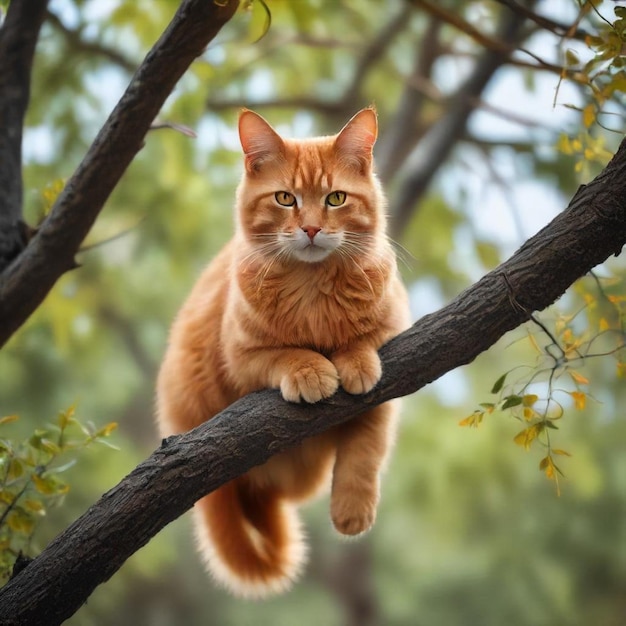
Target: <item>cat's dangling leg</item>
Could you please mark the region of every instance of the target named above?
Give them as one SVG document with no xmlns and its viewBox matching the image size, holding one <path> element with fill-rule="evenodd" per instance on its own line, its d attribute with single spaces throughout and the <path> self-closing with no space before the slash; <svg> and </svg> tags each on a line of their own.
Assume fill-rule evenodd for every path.
<svg viewBox="0 0 626 626">
<path fill-rule="evenodd" d="M 333 474 L 331 498 L 331 519 L 336 529 L 341 533 L 347 535 L 357 535 L 367 530 L 373 525 L 380 496 L 380 475 L 394 441 L 399 403 L 395 401 L 386 403 L 372 409 L 337 428 L 337 454 Z"/>
</svg>

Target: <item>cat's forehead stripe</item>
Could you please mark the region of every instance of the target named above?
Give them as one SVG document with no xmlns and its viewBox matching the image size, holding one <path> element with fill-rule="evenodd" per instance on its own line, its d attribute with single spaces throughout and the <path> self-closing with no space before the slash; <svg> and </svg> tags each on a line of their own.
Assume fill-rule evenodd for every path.
<svg viewBox="0 0 626 626">
<path fill-rule="evenodd" d="M 317 188 L 325 190 L 330 190 L 332 186 L 332 174 L 324 169 L 328 164 L 328 154 L 324 155 L 320 145 L 310 145 L 303 149 L 298 151 L 296 163 L 293 172 L 293 189 L 301 192 L 306 189 Z"/>
</svg>

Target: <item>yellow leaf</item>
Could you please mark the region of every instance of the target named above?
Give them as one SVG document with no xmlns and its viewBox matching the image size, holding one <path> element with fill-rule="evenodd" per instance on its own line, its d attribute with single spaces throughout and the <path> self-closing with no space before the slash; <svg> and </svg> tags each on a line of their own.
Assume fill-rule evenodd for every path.
<svg viewBox="0 0 626 626">
<path fill-rule="evenodd" d="M 614 295 L 608 295 L 607 298 L 612 304 L 618 304 L 626 300 L 626 296 Z"/>
<path fill-rule="evenodd" d="M 11 414 L 13 415 L 8 415 L 1 418 L 0 419 L 0 425 L 10 423 L 15 421 L 19 419 L 19 416 L 15 414 Z"/>
<path fill-rule="evenodd" d="M 478 427 L 482 421 L 484 414 L 484 412 L 477 410 L 474 413 L 459 421 L 459 426 Z"/>
<path fill-rule="evenodd" d="M 585 408 L 586 404 L 586 394 L 579 391 L 569 392 L 574 400 L 576 409 L 581 410 Z"/>
<path fill-rule="evenodd" d="M 572 455 L 568 452 L 562 449 L 552 449 L 552 453 L 558 455 L 570 456 Z"/>
<path fill-rule="evenodd" d="M 30 511 L 36 514 L 41 515 L 45 515 L 45 508 L 42 502 L 31 498 L 24 501 L 24 507 Z"/>
<path fill-rule="evenodd" d="M 533 441 L 537 438 L 542 429 L 541 430 L 540 424 L 535 424 L 521 431 L 514 437 L 514 441 L 516 444 L 521 446 L 528 450 Z"/>
<path fill-rule="evenodd" d="M 74 403 L 65 411 L 59 412 L 58 419 L 58 423 L 59 427 L 63 430 L 74 420 L 74 416 L 76 407 Z"/>
<path fill-rule="evenodd" d="M 599 321 L 599 328 L 600 332 L 607 331 L 610 327 L 608 322 L 605 318 L 601 318 Z"/>
<path fill-rule="evenodd" d="M 578 372 L 569 369 L 569 373 L 572 378 L 576 383 L 581 384 L 589 384 L 589 380 Z"/>
<path fill-rule="evenodd" d="M 112 432 L 116 430 L 118 426 L 117 422 L 110 422 L 104 426 L 104 427 L 97 431 L 96 436 L 101 437 L 109 437 Z"/>
<path fill-rule="evenodd" d="M 523 410 L 523 415 L 526 420 L 530 421 L 536 414 L 536 412 L 530 407 L 525 407 Z"/>
<path fill-rule="evenodd" d="M 570 139 L 565 134 L 561 134 L 557 142 L 557 149 L 564 154 L 571 155 L 573 151 Z"/>
<path fill-rule="evenodd" d="M 26 534 L 32 533 L 35 523 L 31 517 L 17 510 L 15 510 L 10 513 L 6 519 L 6 522 L 10 529 L 14 531 Z"/>
<path fill-rule="evenodd" d="M 52 477 L 42 477 L 35 474 L 30 476 L 36 489 L 36 490 L 43 495 L 61 495 L 67 493 L 69 490 L 69 486 L 56 480 Z"/>
<path fill-rule="evenodd" d="M 535 394 L 527 394 L 522 397 L 522 402 L 523 406 L 527 407 L 531 407 L 532 406 L 537 402 L 538 398 L 539 397 Z"/>
</svg>

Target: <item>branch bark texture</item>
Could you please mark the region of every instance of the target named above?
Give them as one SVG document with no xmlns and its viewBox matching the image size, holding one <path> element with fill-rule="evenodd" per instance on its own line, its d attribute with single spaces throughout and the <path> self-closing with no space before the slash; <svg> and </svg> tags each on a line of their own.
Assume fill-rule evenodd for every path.
<svg viewBox="0 0 626 626">
<path fill-rule="evenodd" d="M 375 389 L 365 396 L 350 396 L 341 390 L 329 400 L 308 406 L 284 403 L 276 390 L 266 390 L 245 396 L 208 422 L 185 434 L 170 437 L 149 457 L 53 541 L 35 560 L 15 576 L 0 592 L 1 626 L 55 625 L 72 615 L 86 600 L 96 586 L 109 579 L 126 560 L 162 528 L 190 508 L 197 499 L 281 451 L 359 414 L 369 407 L 416 391 L 454 368 L 469 362 L 509 331 L 528 319 L 530 312 L 548 307 L 578 278 L 611 255 L 619 253 L 626 242 L 626 140 L 612 161 L 592 183 L 579 189 L 566 210 L 520 248 L 518 252 L 439 311 L 426 316 L 382 348 L 383 377 Z"/>
<path fill-rule="evenodd" d="M 235 12 L 239 4 L 238 0 L 183 0 L 171 23 L 141 64 L 124 94 L 60 195 L 50 213 L 26 248 L 0 276 L 0 347 L 4 344 L 39 305 L 61 275 L 76 266 L 75 255 L 110 194 L 141 147 L 150 125 L 181 76 Z"/>
</svg>

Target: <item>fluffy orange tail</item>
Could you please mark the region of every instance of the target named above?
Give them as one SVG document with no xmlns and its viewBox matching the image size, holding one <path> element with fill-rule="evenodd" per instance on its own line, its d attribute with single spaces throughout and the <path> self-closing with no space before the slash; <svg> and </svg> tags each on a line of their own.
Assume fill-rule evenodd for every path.
<svg viewBox="0 0 626 626">
<path fill-rule="evenodd" d="M 256 489 L 244 477 L 228 483 L 197 502 L 194 511 L 197 540 L 202 554 L 210 572 L 217 581 L 237 595 L 251 598 L 264 596 L 286 590 L 301 571 L 305 558 L 305 547 L 295 509 L 272 489 Z"/>
</svg>

